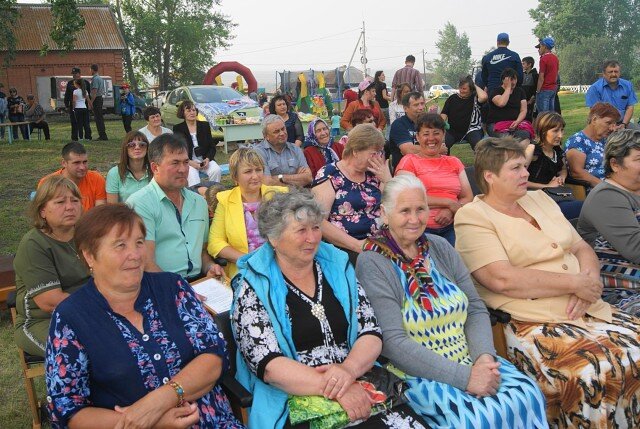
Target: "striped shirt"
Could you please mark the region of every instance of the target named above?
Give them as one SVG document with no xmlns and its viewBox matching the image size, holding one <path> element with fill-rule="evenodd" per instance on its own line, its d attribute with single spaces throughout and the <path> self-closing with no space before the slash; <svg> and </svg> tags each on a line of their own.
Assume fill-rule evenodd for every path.
<svg viewBox="0 0 640 429">
<path fill-rule="evenodd" d="M 411 87 L 411 91 L 423 92 L 423 84 L 422 77 L 419 71 L 410 65 L 406 65 L 406 66 L 396 71 L 393 78 L 392 83 L 393 91 L 395 95 L 396 86 L 402 83 L 408 83 Z"/>
</svg>

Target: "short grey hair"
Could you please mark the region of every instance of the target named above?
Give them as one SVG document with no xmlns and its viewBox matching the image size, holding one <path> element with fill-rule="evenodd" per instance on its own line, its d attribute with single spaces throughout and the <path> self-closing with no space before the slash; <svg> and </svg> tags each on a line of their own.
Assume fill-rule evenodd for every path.
<svg viewBox="0 0 640 429">
<path fill-rule="evenodd" d="M 398 195 L 404 191 L 412 189 L 418 190 L 424 193 L 426 201 L 426 190 L 424 184 L 417 177 L 412 174 L 401 174 L 394 177 L 385 184 L 381 200 L 381 204 L 385 209 L 387 213 L 393 210 L 396 204 Z"/>
<path fill-rule="evenodd" d="M 629 154 L 632 149 L 640 150 L 640 130 L 625 129 L 623 130 L 618 130 L 610 134 L 605 147 L 604 162 L 605 177 L 610 177 L 614 172 L 611 166 L 611 160 L 615 158 L 617 165 L 624 166 L 624 160 Z"/>
<path fill-rule="evenodd" d="M 321 223 L 325 218 L 322 209 L 309 190 L 294 188 L 290 188 L 289 193 L 275 193 L 272 195 L 266 194 L 258 212 L 258 228 L 261 236 L 266 239 L 277 239 L 292 220 L 304 223 Z"/>
<path fill-rule="evenodd" d="M 267 133 L 267 127 L 272 124 L 278 121 L 281 121 L 284 125 L 284 120 L 278 115 L 274 114 L 270 114 L 266 116 L 265 116 L 262 121 L 262 129 L 263 137 L 265 137 L 266 139 Z"/>
</svg>

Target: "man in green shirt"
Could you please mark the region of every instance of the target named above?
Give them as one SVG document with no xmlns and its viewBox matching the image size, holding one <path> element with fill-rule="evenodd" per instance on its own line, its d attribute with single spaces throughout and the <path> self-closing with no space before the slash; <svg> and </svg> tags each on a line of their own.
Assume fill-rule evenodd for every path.
<svg viewBox="0 0 640 429">
<path fill-rule="evenodd" d="M 90 95 L 90 107 L 93 111 L 97 130 L 98 130 L 99 136 L 98 140 L 104 141 L 108 140 L 105 127 L 103 113 L 103 99 L 106 95 L 106 84 L 103 78 L 98 73 L 98 64 L 92 64 L 91 69 L 93 77 L 90 86 L 91 90 Z"/>
<path fill-rule="evenodd" d="M 207 245 L 209 225 L 207 204 L 202 196 L 187 189 L 187 181 L 189 166 L 189 160 L 186 142 L 181 138 L 172 134 L 163 134 L 155 139 L 149 146 L 148 153 L 154 177 L 149 184 L 129 197 L 126 202 L 142 217 L 147 231 L 146 236 L 147 258 L 145 264 L 145 271 L 154 272 L 165 271 L 177 273 L 189 280 L 194 280 L 203 276 L 217 277 L 223 275 L 222 267 L 214 263 L 207 251 Z"/>
</svg>

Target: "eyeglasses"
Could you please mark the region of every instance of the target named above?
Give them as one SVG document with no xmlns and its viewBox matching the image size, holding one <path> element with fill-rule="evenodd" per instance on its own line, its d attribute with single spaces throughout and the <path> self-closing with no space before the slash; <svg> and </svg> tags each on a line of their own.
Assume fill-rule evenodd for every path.
<svg viewBox="0 0 640 429">
<path fill-rule="evenodd" d="M 135 148 L 137 147 L 142 148 L 146 148 L 148 144 L 146 142 L 140 141 L 132 141 L 127 143 L 127 147 L 130 148 Z"/>
</svg>

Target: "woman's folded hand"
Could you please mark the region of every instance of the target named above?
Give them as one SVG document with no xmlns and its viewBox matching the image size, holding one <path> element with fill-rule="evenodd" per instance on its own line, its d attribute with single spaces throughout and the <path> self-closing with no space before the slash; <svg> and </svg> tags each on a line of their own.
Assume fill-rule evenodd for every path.
<svg viewBox="0 0 640 429">
<path fill-rule="evenodd" d="M 371 415 L 371 407 L 373 403 L 366 391 L 359 383 L 353 382 L 347 389 L 345 394 L 338 398 L 336 398 L 337 401 L 347 413 L 350 420 L 352 422 L 360 420 L 365 420 Z"/>
<path fill-rule="evenodd" d="M 599 272 L 597 276 L 591 273 L 589 269 L 586 270 L 575 275 L 576 283 L 575 292 L 574 292 L 577 297 L 590 303 L 594 303 L 601 298 L 603 287 L 602 281 L 600 279 Z"/>
<path fill-rule="evenodd" d="M 570 297 L 566 310 L 567 317 L 571 320 L 575 320 L 584 316 L 591 304 L 587 301 L 584 300 L 573 294 Z"/>
<path fill-rule="evenodd" d="M 338 399 L 344 395 L 349 388 L 355 381 L 355 377 L 344 364 L 330 364 L 328 365 L 323 365 L 315 368 L 316 371 L 322 374 L 323 378 L 322 383 L 324 387 L 322 394 L 325 398 L 332 399 Z"/>
<path fill-rule="evenodd" d="M 170 387 L 168 388 L 160 388 L 149 393 L 128 407 L 115 406 L 115 411 L 121 413 L 122 417 L 114 429 L 145 429 L 154 427 L 168 410 L 175 408 L 175 394 Z"/>
<path fill-rule="evenodd" d="M 198 423 L 200 419 L 199 415 L 199 411 L 196 403 L 185 403 L 183 406 L 171 409 L 166 412 L 154 427 L 157 429 L 187 429 Z"/>
<path fill-rule="evenodd" d="M 477 359 L 473 366 L 472 365 L 471 373 L 466 390 L 469 394 L 475 395 L 479 397 L 492 396 L 496 394 L 499 388 L 501 379 L 499 371 L 500 363 L 494 361 L 493 357 L 487 355 L 483 355 Z"/>
</svg>

